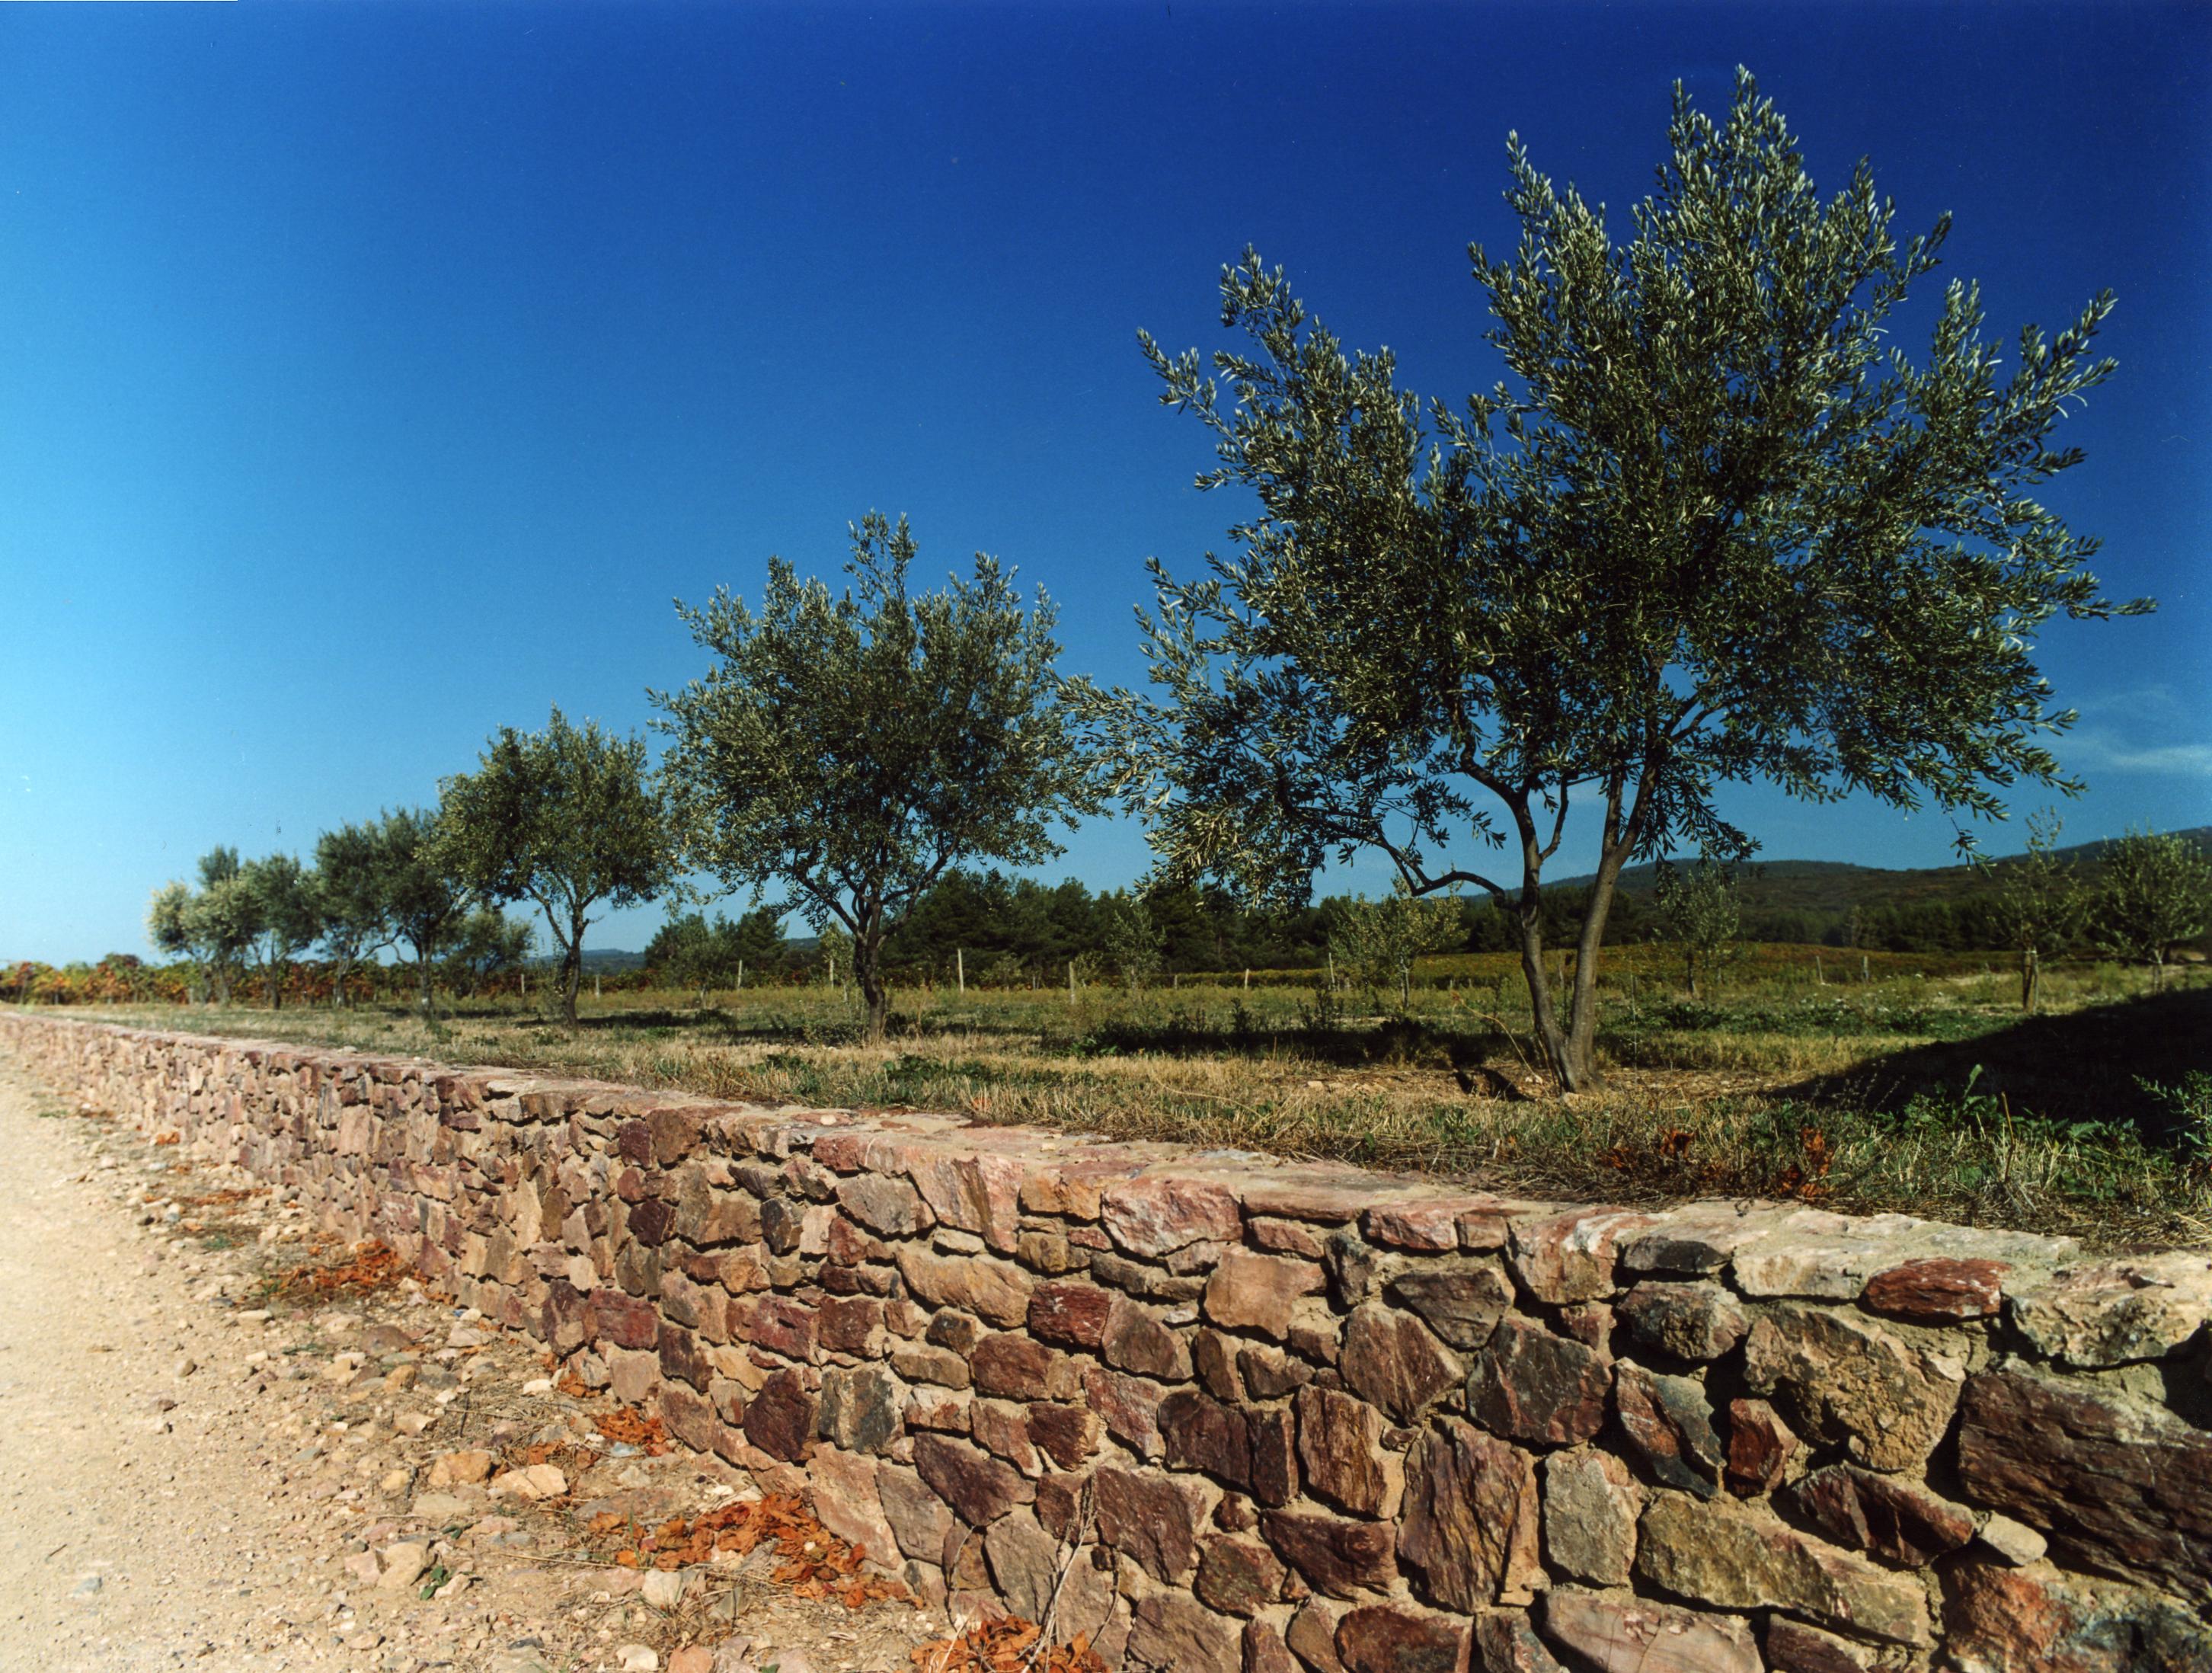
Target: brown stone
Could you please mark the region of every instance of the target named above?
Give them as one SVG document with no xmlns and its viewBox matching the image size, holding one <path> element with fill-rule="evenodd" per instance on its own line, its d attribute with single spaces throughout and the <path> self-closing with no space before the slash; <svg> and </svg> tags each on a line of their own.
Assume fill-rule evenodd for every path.
<svg viewBox="0 0 2212 1673">
<path fill-rule="evenodd" d="M 1097 1414 L 1111 1433 L 1146 1458 L 1156 1459 L 1162 1456 L 1163 1444 L 1158 1420 L 1159 1407 L 1168 1390 L 1159 1384 L 1094 1365 L 1083 1368 L 1084 1395 L 1090 1408 Z"/>
<path fill-rule="evenodd" d="M 908 1171 L 915 1188 L 941 1224 L 981 1235 L 992 1249 L 1009 1254 L 1016 1249 L 1022 1164 L 1015 1158 L 973 1150 L 953 1152 L 917 1147 L 908 1157 Z"/>
<path fill-rule="evenodd" d="M 1523 1610 L 1500 1609 L 1476 1616 L 1471 1635 L 1470 1673 L 1565 1673 L 1565 1670 L 1543 1643 Z"/>
<path fill-rule="evenodd" d="M 585 1300 L 586 1336 L 599 1342 L 625 1349 L 640 1350 L 655 1348 L 659 1321 L 657 1311 L 648 1300 L 603 1287 L 592 1290 Z"/>
<path fill-rule="evenodd" d="M 1133 1470 L 1107 1464 L 1093 1474 L 1094 1511 L 1098 1542 L 1132 1558 L 1156 1579 L 1170 1585 L 1182 1582 L 1195 1559 L 1197 1531 L 1203 1520 L 1207 1494 L 1197 1482 L 1151 1470 Z"/>
<path fill-rule="evenodd" d="M 1194 1390 L 1178 1390 L 1168 1395 L 1158 1408 L 1158 1426 L 1163 1442 L 1164 1461 L 1171 1469 L 1202 1470 L 1234 1487 L 1248 1488 L 1251 1481 L 1251 1460 L 1249 1437 L 1243 1414 Z"/>
<path fill-rule="evenodd" d="M 788 1463 L 799 1463 L 805 1458 L 808 1443 L 816 1430 L 817 1403 L 796 1372 L 786 1370 L 769 1376 L 744 1411 L 742 1425 L 750 1443 L 772 1457 Z"/>
<path fill-rule="evenodd" d="M 1010 1463 L 1025 1475 L 1034 1476 L 1042 1473 L 1030 1432 L 1025 1408 L 994 1400 L 977 1400 L 972 1403 L 968 1433 L 975 1443 Z"/>
<path fill-rule="evenodd" d="M 1540 1301 L 1556 1305 L 1608 1297 L 1614 1291 L 1613 1274 L 1621 1241 L 1651 1226 L 1652 1218 L 1626 1209 L 1583 1208 L 1536 1221 L 1516 1221 L 1511 1228 L 1511 1260 L 1523 1286 Z"/>
<path fill-rule="evenodd" d="M 1355 1307 L 1346 1323 L 1339 1368 L 1347 1385 L 1403 1423 L 1413 1423 L 1432 1401 L 1458 1382 L 1462 1372 L 1459 1360 L 1413 1315 L 1371 1303 Z"/>
<path fill-rule="evenodd" d="M 1031 1485 L 1009 1464 L 968 1443 L 927 1431 L 914 1437 L 914 1463 L 920 1475 L 970 1527 L 983 1528 L 1035 1495 Z"/>
<path fill-rule="evenodd" d="M 823 1375 L 817 1433 L 837 1446 L 853 1451 L 876 1452 L 884 1450 L 900 1431 L 903 1394 L 886 1371 L 872 1366 L 855 1368 L 830 1367 Z"/>
<path fill-rule="evenodd" d="M 1967 1509 L 1940 1498 L 1924 1486 L 1908 1478 L 1878 1474 L 1852 1464 L 1838 1464 L 1815 1472 L 1796 1484 L 1786 1494 L 1790 1508 L 1833 1542 L 1905 1567 L 1924 1567 L 1967 1542 L 1975 1535 L 1975 1519 Z"/>
<path fill-rule="evenodd" d="M 1420 1252 L 1435 1253 L 1455 1251 L 1460 1244 L 1457 1220 L 1461 1202 L 1448 1201 L 1412 1201 L 1379 1204 L 1366 1210 L 1361 1219 L 1362 1230 L 1370 1243 Z"/>
<path fill-rule="evenodd" d="M 2201 1673 L 2212 1664 L 2212 1635 L 2190 1610 L 2166 1597 L 2130 1587 L 2099 1583 L 2063 1573 L 2045 1562 L 2019 1567 L 1969 1560 L 1948 1570 L 1944 1582 L 1945 1649 L 1960 1673 Z"/>
<path fill-rule="evenodd" d="M 1247 1617 L 1278 1598 L 1286 1572 L 1279 1560 L 1264 1545 L 1254 1540 L 1217 1535 L 1202 1542 L 1198 1571 L 1193 1587 L 1197 1597 L 1212 1609 Z"/>
<path fill-rule="evenodd" d="M 1730 1402 L 1726 1476 L 1732 1489 L 1748 1497 L 1771 1491 L 1781 1484 L 1800 1445 L 1796 1435 L 1766 1401 L 1738 1397 Z"/>
<path fill-rule="evenodd" d="M 1064 1279 L 1040 1285 L 1030 1299 L 1027 1320 L 1029 1330 L 1040 1338 L 1072 1346 L 1097 1348 L 1103 1340 L 1112 1305 L 1117 1298 L 1115 1293 L 1087 1282 Z"/>
<path fill-rule="evenodd" d="M 1587 1447 L 1549 1454 L 1542 1462 L 1544 1549 L 1553 1566 L 1573 1578 L 1596 1586 L 1625 1586 L 1631 1581 L 1644 1494 L 1623 1462 L 1609 1453 Z"/>
<path fill-rule="evenodd" d="M 1163 1591 L 1136 1603 L 1124 1653 L 1124 1667 L 1154 1673 L 1242 1673 L 1241 1635 L 1231 1625 L 1189 1597 Z"/>
<path fill-rule="evenodd" d="M 1932 1257 L 1905 1262 L 1871 1275 L 1860 1299 L 1873 1311 L 1917 1323 L 1941 1325 L 1993 1316 L 2002 1308 L 2003 1275 L 2011 1269 L 2007 1262 L 1984 1259 Z"/>
<path fill-rule="evenodd" d="M 1036 1281 L 1019 1266 L 985 1256 L 941 1256 L 917 1243 L 902 1245 L 896 1255 L 898 1271 L 912 1293 L 931 1305 L 959 1307 L 1006 1328 L 1023 1324 Z"/>
<path fill-rule="evenodd" d="M 1763 1636 L 1763 1646 L 1771 1673 L 1881 1673 L 1902 1666 L 1894 1647 L 1851 1640 L 1781 1615 L 1769 1618 Z"/>
<path fill-rule="evenodd" d="M 1539 1557 L 1539 1497 L 1534 1462 L 1527 1454 L 1462 1421 L 1442 1419 L 1415 1440 L 1407 1456 L 1404 1505 L 1396 1548 L 1400 1560 L 1420 1579 L 1425 1595 L 1444 1607 L 1468 1612 L 1499 1601 L 1521 1602 L 1543 1579 Z"/>
<path fill-rule="evenodd" d="M 1499 1319 L 1510 1309 L 1514 1294 L 1511 1284 L 1495 1256 L 1467 1262 L 1424 1263 L 1395 1275 L 1388 1285 L 1391 1298 L 1418 1314 L 1441 1339 L 1455 1348 L 1470 1350 L 1482 1347 L 1491 1337 Z"/>
<path fill-rule="evenodd" d="M 1309 1599 L 1291 1619 L 1284 1633 L 1285 1645 L 1311 1673 L 1346 1673 L 1335 1648 L 1334 1635 L 1340 1613 L 1334 1606 L 1317 1597 Z"/>
<path fill-rule="evenodd" d="M 1218 1399 L 1231 1403 L 1241 1402 L 1247 1394 L 1235 1359 L 1240 1346 L 1237 1339 L 1216 1329 L 1200 1329 L 1190 1342 L 1195 1374 L 1209 1393 Z"/>
<path fill-rule="evenodd" d="M 1883 1569 L 1863 1557 L 1836 1549 L 1784 1524 L 1765 1507 L 1730 1499 L 1701 1500 L 1678 1493 L 1656 1494 L 1640 1522 L 1637 1568 L 1638 1574 L 1673 1594 L 1727 1609 L 1780 1609 L 1832 1629 L 1923 1649 L 1934 1644 L 1924 1590 L 1915 1577 Z"/>
<path fill-rule="evenodd" d="M 1109 1186 L 1100 1196 L 1100 1220 L 1118 1246 L 1138 1256 L 1156 1258 L 1192 1243 L 1206 1240 L 1240 1241 L 1243 1215 L 1235 1194 L 1218 1183 L 1189 1177 L 1141 1176 Z"/>
<path fill-rule="evenodd" d="M 1915 1468 L 1927 1458 L 1948 1428 L 1966 1375 L 1960 1361 L 1899 1337 L 1894 1328 L 1842 1311 L 1784 1301 L 1757 1320 L 1746 1341 L 1745 1377 L 1754 1393 L 1773 1396 L 1799 1433 L 1828 1445 L 1844 1445 L 1856 1460 L 1885 1471 Z"/>
<path fill-rule="evenodd" d="M 1709 1497 L 1717 1494 L 1725 1455 L 1713 1426 L 1703 1385 L 1692 1378 L 1658 1374 L 1625 1360 L 1615 1364 L 1614 1390 L 1616 1409 L 1625 1432 L 1662 1483 Z"/>
<path fill-rule="evenodd" d="M 817 1518 L 834 1534 L 858 1549 L 864 1559 L 896 1570 L 900 1548 L 895 1533 L 886 1518 L 878 1488 L 878 1463 L 874 1459 L 831 1449 L 818 1450 L 807 1467 L 808 1492 Z"/>
<path fill-rule="evenodd" d="M 1475 1361 L 1468 1387 L 1471 1414 L 1493 1433 L 1516 1439 L 1571 1444 L 1591 1439 L 1603 1427 L 1612 1372 L 1611 1360 L 1587 1347 L 1553 1335 L 1529 1320 L 1508 1317 Z"/>
<path fill-rule="evenodd" d="M 1616 1305 L 1615 1312 L 1633 1339 L 1643 1345 L 1686 1360 L 1705 1361 L 1722 1357 L 1737 1344 L 1748 1329 L 1748 1319 L 1740 1302 L 1723 1287 L 1708 1281 L 1672 1282 L 1645 1281 L 1636 1284 Z"/>
<path fill-rule="evenodd" d="M 847 1214 L 872 1232 L 884 1237 L 910 1237 L 930 1228 L 935 1217 L 924 1207 L 919 1193 L 906 1181 L 878 1174 L 861 1174 L 839 1181 L 836 1191 L 837 1200 Z"/>
<path fill-rule="evenodd" d="M 1206 1317 L 1224 1329 L 1255 1330 L 1279 1341 L 1288 1334 L 1293 1305 L 1298 1297 L 1319 1291 L 1323 1282 L 1322 1268 L 1316 1262 L 1286 1259 L 1234 1250 L 1224 1254 L 1207 1281 L 1202 1304 Z"/>
<path fill-rule="evenodd" d="M 1251 1494 L 1262 1505 L 1280 1506 L 1297 1496 L 1299 1487 L 1293 1417 L 1288 1408 L 1245 1408 L 1243 1413 L 1251 1454 Z"/>
<path fill-rule="evenodd" d="M 1024 1335 L 1010 1331 L 987 1335 L 978 1343 L 969 1359 L 974 1385 L 980 1393 L 1007 1399 L 1027 1400 L 1073 1396 L 1078 1386 L 1078 1371 L 1064 1354 Z"/>
<path fill-rule="evenodd" d="M 1254 1244 L 1264 1250 L 1318 1261 L 1323 1253 L 1322 1241 L 1307 1226 L 1294 1220 L 1255 1215 L 1248 1220 L 1248 1229 Z"/>
<path fill-rule="evenodd" d="M 1247 1396 L 1259 1400 L 1276 1399 L 1293 1392 L 1312 1380 L 1313 1368 L 1303 1360 L 1262 1343 L 1241 1346 L 1237 1354 L 1237 1369 Z"/>
<path fill-rule="evenodd" d="M 1460 1673 L 1468 1623 L 1395 1605 L 1371 1605 L 1349 1610 L 1339 1625 L 1336 1636 L 1337 1651 L 1348 1673 Z"/>
<path fill-rule="evenodd" d="M 1299 1390 L 1295 1402 L 1298 1457 L 1308 1488 L 1317 1496 L 1353 1514 L 1370 1517 L 1382 1514 L 1390 1487 L 1381 1451 L 1382 1417 L 1370 1404 L 1337 1390 L 1309 1386 Z"/>
<path fill-rule="evenodd" d="M 817 1339 L 823 1348 L 865 1358 L 880 1357 L 886 1347 L 883 1303 L 871 1296 L 826 1297 L 819 1305 L 817 1320 Z"/>
<path fill-rule="evenodd" d="M 2175 1251 L 2154 1256 L 2121 1257 L 2086 1263 L 2061 1273 L 2052 1282 L 2014 1296 L 2011 1321 L 2039 1353 L 2072 1366 L 2107 1367 L 2166 1357 L 2198 1338 L 2212 1312 L 2212 1259 L 2201 1251 Z"/>
<path fill-rule="evenodd" d="M 741 1332 L 742 1338 L 769 1351 L 803 1361 L 812 1357 L 816 1335 L 816 1309 L 784 1297 L 770 1295 L 760 1298 L 750 1305 Z"/>
<path fill-rule="evenodd" d="M 1380 1523 L 1350 1521 L 1331 1516 L 1285 1510 L 1268 1510 L 1261 1516 L 1261 1530 L 1271 1547 L 1316 1590 L 1336 1597 L 1352 1597 L 1363 1590 L 1386 1591 L 1398 1573 L 1392 1550 L 1392 1529 Z"/>
<path fill-rule="evenodd" d="M 1063 1469 L 1074 1469 L 1099 1450 L 1102 1427 L 1098 1417 L 1085 1406 L 1033 1402 L 1027 1411 L 1027 1431 L 1031 1442 Z"/>
<path fill-rule="evenodd" d="M 1621 1593 L 1603 1593 L 1571 1586 L 1555 1586 L 1545 1594 L 1540 1607 L 1544 1633 L 1599 1673 L 1763 1673 L 1763 1664 L 1748 1623 L 1739 1618 L 1686 1609 Z"/>
<path fill-rule="evenodd" d="M 1275 1627 L 1261 1621 L 1248 1621 L 1242 1633 L 1242 1673 L 1299 1673 L 1299 1665 Z"/>
<path fill-rule="evenodd" d="M 722 1439 L 722 1426 L 711 1402 L 678 1384 L 666 1383 L 660 1390 L 660 1414 L 667 1433 L 686 1445 L 702 1452 L 714 1451 Z"/>
<path fill-rule="evenodd" d="M 890 1362 L 899 1375 L 911 1382 L 959 1389 L 969 1387 L 973 1377 L 968 1360 L 955 1350 L 933 1345 L 908 1343 L 892 1347 Z"/>
<path fill-rule="evenodd" d="M 2170 1591 L 2200 1603 L 2212 1597 L 2212 1435 L 2149 1402 L 2115 1390 L 2014 1366 L 1972 1377 L 1961 1408 L 1957 1449 L 1960 1484 L 1972 1500 L 2003 1511 L 2048 1536 L 2052 1553 L 2069 1567 Z"/>
<path fill-rule="evenodd" d="M 1174 1383 L 1189 1379 L 1193 1369 L 1189 1348 L 1183 1337 L 1167 1326 L 1156 1311 L 1118 1294 L 1113 1299 L 1101 1345 L 1102 1357 L 1115 1368 Z"/>
</svg>

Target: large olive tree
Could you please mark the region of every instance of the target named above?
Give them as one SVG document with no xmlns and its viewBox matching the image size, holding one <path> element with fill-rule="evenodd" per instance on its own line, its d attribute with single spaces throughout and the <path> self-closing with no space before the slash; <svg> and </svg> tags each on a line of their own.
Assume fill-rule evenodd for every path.
<svg viewBox="0 0 2212 1673">
<path fill-rule="evenodd" d="M 1168 405 L 1195 414 L 1213 431 L 1219 462 L 1199 484 L 1243 490 L 1253 503 L 1204 578 L 1181 581 L 1155 562 L 1158 611 L 1145 617 L 1159 703 L 1121 691 L 1089 694 L 1168 872 L 1297 899 L 1325 861 L 1379 851 L 1414 893 L 1480 887 L 1514 919 L 1542 1051 L 1560 1088 L 1592 1085 L 1600 942 L 1622 867 L 1686 843 L 1729 858 L 1753 846 L 1715 810 L 1720 785 L 1761 777 L 1814 800 L 1863 791 L 1887 804 L 1995 814 L 2003 784 L 2060 781 L 2043 737 L 2067 724 L 2030 655 L 2035 632 L 2054 617 L 2112 614 L 2084 564 L 2094 550 L 2035 497 L 2077 454 L 2051 441 L 2062 414 L 2111 369 L 2088 347 L 2112 301 L 2101 295 L 2055 339 L 2027 329 L 2010 358 L 1984 337 L 1976 289 L 1954 282 L 1941 297 L 1927 353 L 1916 363 L 1894 337 L 1896 308 L 1936 265 L 1948 223 L 1902 240 L 1864 163 L 1824 203 L 1783 119 L 1745 75 L 1717 124 L 1676 90 L 1669 155 L 1617 242 L 1602 208 L 1553 184 L 1512 139 L 1509 198 L 1522 230 L 1510 257 L 1471 250 L 1505 379 L 1457 411 L 1400 389 L 1389 352 L 1347 354 L 1252 252 L 1222 277 L 1224 322 L 1249 337 L 1249 352 L 1170 356 L 1143 338 Z M 1579 808 L 1594 809 L 1598 856 L 1565 1004 L 1545 972 L 1540 880 Z M 1505 850 L 1502 865 L 1454 852 L 1470 839 Z"/>
<path fill-rule="evenodd" d="M 561 955 L 561 1009 L 565 1021 L 575 1022 L 584 934 L 597 908 L 635 905 L 655 897 L 673 879 L 668 830 L 660 798 L 650 782 L 643 740 L 614 737 L 590 721 L 577 727 L 556 708 L 544 731 L 526 734 L 505 727 L 491 740 L 477 771 L 445 779 L 432 855 L 441 869 L 493 903 L 528 898 L 541 909 Z"/>
<path fill-rule="evenodd" d="M 916 549 L 907 526 L 872 513 L 852 534 L 851 585 L 841 593 L 772 558 L 759 615 L 725 590 L 702 609 L 678 606 L 698 642 L 717 659 L 705 677 L 673 693 L 654 693 L 672 740 L 663 765 L 687 861 L 737 890 L 781 889 L 776 911 L 797 910 L 819 931 L 847 931 L 871 1039 L 883 1037 L 889 1010 L 880 955 L 886 938 L 948 868 L 971 862 L 1030 865 L 1060 853 L 1050 824 L 1097 805 L 1084 753 L 1059 700 L 1053 609 L 1041 593 L 1030 610 L 996 561 L 978 553 L 971 578 L 933 593 L 910 594 L 906 578 Z"/>
</svg>

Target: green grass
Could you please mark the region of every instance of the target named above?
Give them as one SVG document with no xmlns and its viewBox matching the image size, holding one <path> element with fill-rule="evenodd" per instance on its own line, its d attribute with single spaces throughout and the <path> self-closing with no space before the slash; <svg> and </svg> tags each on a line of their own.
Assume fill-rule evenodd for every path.
<svg viewBox="0 0 2212 1673">
<path fill-rule="evenodd" d="M 301 1042 L 676 1087 L 723 1098 L 864 1109 L 928 1108 L 985 1119 L 1439 1171 L 1502 1188 L 1576 1199 L 1650 1202 L 1701 1195 L 1790 1195 L 1850 1211 L 1900 1210 L 1957 1220 L 2075 1232 L 2100 1245 L 2212 1238 L 2212 1126 L 2192 1118 L 2212 1031 L 2212 985 L 2194 975 L 2164 995 L 2146 995 L 2140 974 L 2089 965 L 2048 976 L 2049 1015 L 2022 1020 L 2009 973 L 1965 958 L 1869 958 L 1867 978 L 1814 983 L 1808 949 L 1751 949 L 1704 998 L 1690 1000 L 1654 948 L 1608 955 L 1601 1046 L 1609 1073 L 1602 1091 L 1565 1098 L 1542 1095 L 1516 966 L 1494 954 L 1431 960 L 1406 1007 L 1282 981 L 1192 981 L 1139 992 L 899 990 L 890 1039 L 869 1046 L 849 995 L 782 986 L 712 996 L 629 992 L 586 1006 L 574 1030 L 515 1006 L 476 1006 L 428 1019 L 409 1010 L 112 1009 L 78 1013 L 150 1025 Z"/>
</svg>

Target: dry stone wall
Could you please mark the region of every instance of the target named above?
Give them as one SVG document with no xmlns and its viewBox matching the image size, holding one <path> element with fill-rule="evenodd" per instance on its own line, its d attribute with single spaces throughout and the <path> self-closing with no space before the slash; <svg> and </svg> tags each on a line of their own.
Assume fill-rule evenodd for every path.
<svg viewBox="0 0 2212 1673">
<path fill-rule="evenodd" d="M 2212 1665 L 2212 1393 L 2206 1348 L 2212 1268 L 2202 1252 L 2088 1259 L 2067 1241 L 1773 1203 L 1704 1202 L 1661 1213 L 1529 1202 L 1337 1166 L 978 1126 L 948 1117 L 750 1107 L 625 1087 L 0 1013 L 0 1035 L 57 1086 L 297 1192 L 334 1232 L 388 1242 L 434 1287 L 544 1343 L 586 1383 L 659 1413 L 672 1435 L 813 1497 L 822 1518 L 931 1597 L 1087 1633 L 1111 1665 L 1182 1673 L 1833 1673 L 1944 1667 L 1978 1673 L 2200 1673 Z"/>
</svg>

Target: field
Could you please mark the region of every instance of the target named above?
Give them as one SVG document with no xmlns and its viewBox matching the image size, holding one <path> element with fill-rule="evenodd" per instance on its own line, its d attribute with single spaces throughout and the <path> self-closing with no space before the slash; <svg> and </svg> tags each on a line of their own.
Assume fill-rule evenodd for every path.
<svg viewBox="0 0 2212 1673">
<path fill-rule="evenodd" d="M 1957 1220 L 2070 1232 L 2103 1246 L 2212 1240 L 2212 980 L 2192 970 L 2151 995 L 2142 972 L 2089 964 L 2049 972 L 2045 1014 L 2022 1018 L 2011 972 L 1981 956 L 1869 955 L 1765 946 L 1747 949 L 1700 1001 L 1687 997 L 1678 965 L 1656 947 L 1610 951 L 1602 989 L 1606 1086 L 1571 1098 L 1543 1096 L 1517 967 L 1504 954 L 1425 959 L 1408 1002 L 1325 987 L 1299 972 L 1194 980 L 1138 991 L 895 989 L 890 1038 L 866 1044 L 850 992 L 781 985 L 707 996 L 657 990 L 592 995 L 572 1031 L 513 1001 L 441 1010 L 83 1007 L 79 1015 L 683 1087 L 710 1095 L 842 1107 L 945 1109 L 991 1120 L 1437 1171 L 1504 1188 L 1584 1200 L 1642 1202 L 1698 1195 L 1790 1196 L 1851 1211 L 1900 1210 Z"/>
</svg>

